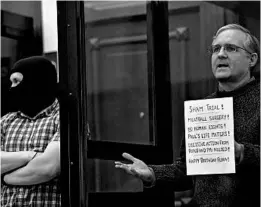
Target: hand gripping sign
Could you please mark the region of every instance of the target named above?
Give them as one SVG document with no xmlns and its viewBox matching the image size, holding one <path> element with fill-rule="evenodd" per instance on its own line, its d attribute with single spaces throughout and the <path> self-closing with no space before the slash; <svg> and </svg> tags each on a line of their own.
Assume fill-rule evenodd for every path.
<svg viewBox="0 0 261 207">
<path fill-rule="evenodd" d="M 217 174 L 235 173 L 234 141 L 234 128 L 233 105 L 233 100 L 230 96 L 229 98 L 223 98 L 209 99 L 189 101 L 185 101 L 184 105 L 185 115 L 185 130 L 186 152 L 186 157 L 187 175 Z"/>
</svg>

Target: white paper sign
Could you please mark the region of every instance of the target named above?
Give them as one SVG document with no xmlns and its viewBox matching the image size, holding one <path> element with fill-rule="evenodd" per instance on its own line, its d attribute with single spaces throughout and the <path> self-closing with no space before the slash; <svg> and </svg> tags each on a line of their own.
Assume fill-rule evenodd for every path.
<svg viewBox="0 0 261 207">
<path fill-rule="evenodd" d="M 230 96 L 229 98 L 221 98 L 189 101 L 185 101 L 184 109 L 185 111 L 185 130 L 186 152 L 186 157 L 187 175 L 217 174 L 235 173 L 234 141 L 234 128 L 233 105 L 233 100 Z"/>
</svg>

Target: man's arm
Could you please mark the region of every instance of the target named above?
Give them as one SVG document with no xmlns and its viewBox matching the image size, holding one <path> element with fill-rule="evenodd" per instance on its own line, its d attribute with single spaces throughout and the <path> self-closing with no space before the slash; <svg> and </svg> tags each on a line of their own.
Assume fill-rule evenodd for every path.
<svg viewBox="0 0 261 207">
<path fill-rule="evenodd" d="M 33 157 L 35 154 L 35 152 L 31 151 L 26 151 L 10 152 L 6 151 L 4 145 L 5 147 L 6 135 L 6 129 L 8 125 L 9 121 L 7 120 L 13 119 L 14 114 L 8 113 L 0 119 L 1 139 L 1 149 L 0 153 L 1 163 L 1 175 L 8 172 L 21 167 L 28 163 Z"/>
<path fill-rule="evenodd" d="M 179 160 L 177 160 L 174 164 L 158 165 L 149 165 L 149 167 L 153 170 L 155 178 L 155 183 L 151 184 L 159 187 L 159 189 L 161 185 L 163 190 L 166 186 L 167 187 L 175 191 L 183 191 L 192 189 L 193 185 L 193 180 L 192 176 L 187 176 L 186 173 L 186 167 L 185 167 L 183 162 Z"/>
<path fill-rule="evenodd" d="M 162 190 L 165 186 L 170 188 L 175 191 L 181 191 L 190 190 L 193 186 L 193 177 L 191 176 L 187 176 L 186 173 L 186 163 L 185 142 L 185 138 L 183 138 L 182 143 L 180 149 L 180 155 L 178 159 L 173 163 L 175 164 L 157 165 L 149 165 L 149 167 L 153 170 L 155 178 L 155 183 L 152 185 L 158 186 L 162 186 Z"/>
<path fill-rule="evenodd" d="M 18 168 L 25 165 L 27 163 L 32 159 L 35 153 L 34 151 L 27 151 L 9 152 L 2 151 L 0 152 L 1 162 L 1 175 L 5 173 Z"/>
<path fill-rule="evenodd" d="M 241 157 L 240 155 L 241 161 L 239 164 L 242 166 L 247 166 L 245 167 L 251 166 L 260 168 L 260 145 L 255 145 L 250 143 L 244 142 L 243 142 L 241 143 L 243 147 L 241 149 L 241 153 L 240 151 Z"/>
<path fill-rule="evenodd" d="M 7 184 L 14 185 L 33 185 L 43 183 L 49 181 L 57 176 L 60 172 L 60 142 L 58 141 L 53 141 L 48 144 L 48 145 L 45 151 L 41 155 L 37 156 L 26 165 L 26 166 L 19 169 L 11 173 L 4 176 L 4 180 Z"/>
</svg>

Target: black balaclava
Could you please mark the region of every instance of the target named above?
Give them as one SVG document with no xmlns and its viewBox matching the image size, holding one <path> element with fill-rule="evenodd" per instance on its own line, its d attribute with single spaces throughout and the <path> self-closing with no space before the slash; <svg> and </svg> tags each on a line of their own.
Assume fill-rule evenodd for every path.
<svg viewBox="0 0 261 207">
<path fill-rule="evenodd" d="M 51 105 L 54 101 L 56 97 L 57 87 L 57 75 L 55 67 L 47 58 L 40 56 L 36 56 L 28 58 L 22 59 L 16 62 L 12 70 L 11 69 L 11 74 L 18 72 L 22 74 L 23 78 L 21 82 L 15 87 L 11 87 L 10 90 L 11 111 L 20 111 L 29 116 L 33 117 L 41 111 Z"/>
</svg>

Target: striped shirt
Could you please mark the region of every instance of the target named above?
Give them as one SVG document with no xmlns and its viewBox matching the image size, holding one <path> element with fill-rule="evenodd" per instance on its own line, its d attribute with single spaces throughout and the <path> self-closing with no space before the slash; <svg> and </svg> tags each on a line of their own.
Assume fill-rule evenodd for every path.
<svg viewBox="0 0 261 207">
<path fill-rule="evenodd" d="M 59 104 L 56 99 L 53 104 L 39 113 L 32 119 L 21 112 L 13 112 L 7 114 L 1 118 L 1 151 L 9 152 L 26 151 L 31 151 L 44 152 L 48 144 L 52 141 L 60 141 L 59 114 Z M 61 205 L 60 181 L 59 176 L 47 182 L 38 185 L 20 186 L 15 186 L 4 184 L 2 181 L 1 188 L 1 207 L 16 207 L 20 206 L 43 207 L 57 207 Z"/>
</svg>

